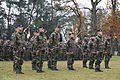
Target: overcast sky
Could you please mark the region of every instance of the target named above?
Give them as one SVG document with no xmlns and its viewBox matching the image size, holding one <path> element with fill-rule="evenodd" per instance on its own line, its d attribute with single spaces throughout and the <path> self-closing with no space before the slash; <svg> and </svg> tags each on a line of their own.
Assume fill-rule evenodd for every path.
<svg viewBox="0 0 120 80">
<path fill-rule="evenodd" d="M 90 1 L 92 0 L 75 0 L 84 6 L 87 7 L 91 7 L 91 2 Z M 106 4 L 108 0 L 103 0 L 97 5 L 100 6 L 101 6 L 105 8 L 106 6 Z M 95 1 L 96 0 L 94 0 L 94 1 Z"/>
<path fill-rule="evenodd" d="M 90 0 L 76 0 L 81 6 L 82 8 L 82 6 L 86 7 L 90 7 L 91 9 L 91 4 Z M 101 6 L 104 8 L 106 7 L 106 4 L 108 0 L 103 0 L 99 3 L 98 7 Z M 3 2 L 1 6 L 5 7 L 6 4 L 4 3 Z M 47 0 L 50 1 L 52 0 Z"/>
</svg>

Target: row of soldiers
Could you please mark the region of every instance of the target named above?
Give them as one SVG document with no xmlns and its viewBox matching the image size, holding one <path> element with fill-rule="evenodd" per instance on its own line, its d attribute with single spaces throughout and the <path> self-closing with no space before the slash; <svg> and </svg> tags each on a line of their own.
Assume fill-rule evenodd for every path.
<svg viewBox="0 0 120 80">
<path fill-rule="evenodd" d="M 74 70 L 73 66 L 76 55 L 78 55 L 77 58 L 82 59 L 83 59 L 83 68 L 87 68 L 87 66 L 86 64 L 89 59 L 89 69 L 94 69 L 93 65 L 95 62 L 95 71 L 98 72 L 102 72 L 102 70 L 100 70 L 100 65 L 105 55 L 105 67 L 106 69 L 110 69 L 109 66 L 109 62 L 112 55 L 110 52 L 111 48 L 110 41 L 111 41 L 111 37 L 109 36 L 106 37 L 106 39 L 103 38 L 102 33 L 103 32 L 99 31 L 97 36 L 93 35 L 91 35 L 90 39 L 86 36 L 84 36 L 84 40 L 82 42 L 79 38 L 78 41 L 78 43 L 75 42 L 75 37 L 73 33 L 70 33 L 69 36 L 69 41 L 68 39 L 67 43 L 62 43 L 62 36 L 59 32 L 59 28 L 57 27 L 55 27 L 55 31 L 50 35 L 48 39 L 47 38 L 45 34 L 44 28 L 42 27 L 39 28 L 39 31 L 34 32 L 34 34 L 30 41 L 31 42 L 26 42 L 24 38 L 23 29 L 24 28 L 20 25 L 16 27 L 15 30 L 14 34 L 12 36 L 12 43 L 11 43 L 13 55 L 13 69 L 16 73 L 17 74 L 24 74 L 22 71 L 22 69 L 23 59 L 26 53 L 24 52 L 28 51 L 30 55 L 31 52 L 32 64 L 32 70 L 37 70 L 35 71 L 39 73 L 44 71 L 42 70 L 44 58 L 47 58 L 48 62 L 48 68 L 52 70 L 58 70 L 57 67 L 57 62 L 59 58 L 60 57 L 65 60 L 67 59 L 67 66 L 69 70 Z M 26 45 L 31 48 L 28 49 L 26 48 Z M 62 49 L 59 48 L 63 47 L 62 48 Z"/>
</svg>

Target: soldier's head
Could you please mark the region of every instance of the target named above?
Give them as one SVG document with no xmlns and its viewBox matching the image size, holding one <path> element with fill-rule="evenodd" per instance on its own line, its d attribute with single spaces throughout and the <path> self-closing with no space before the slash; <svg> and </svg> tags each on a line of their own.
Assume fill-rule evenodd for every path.
<svg viewBox="0 0 120 80">
<path fill-rule="evenodd" d="M 15 31 L 18 32 L 19 30 L 19 26 L 15 26 Z"/>
<path fill-rule="evenodd" d="M 44 29 L 41 25 L 39 28 L 39 32 L 42 33 L 44 32 Z"/>
<path fill-rule="evenodd" d="M 4 39 L 0 39 L 0 42 L 4 41 L 2 40 Z"/>
<path fill-rule="evenodd" d="M 107 40 L 110 41 L 111 37 L 109 36 L 107 36 Z"/>
<path fill-rule="evenodd" d="M 33 33 L 35 37 L 36 36 L 39 34 L 36 32 Z"/>
<path fill-rule="evenodd" d="M 55 32 L 58 32 L 59 30 L 59 28 L 57 27 L 55 27 Z"/>
<path fill-rule="evenodd" d="M 7 43 L 11 42 L 9 41 L 11 40 L 6 40 Z"/>
<path fill-rule="evenodd" d="M 102 36 L 103 34 L 101 30 L 97 30 L 99 31 L 97 32 L 98 36 Z"/>
<path fill-rule="evenodd" d="M 74 33 L 69 33 L 69 37 L 74 38 Z"/>
<path fill-rule="evenodd" d="M 19 32 L 22 32 L 23 30 L 23 26 L 21 25 L 20 24 L 18 28 Z"/>
</svg>

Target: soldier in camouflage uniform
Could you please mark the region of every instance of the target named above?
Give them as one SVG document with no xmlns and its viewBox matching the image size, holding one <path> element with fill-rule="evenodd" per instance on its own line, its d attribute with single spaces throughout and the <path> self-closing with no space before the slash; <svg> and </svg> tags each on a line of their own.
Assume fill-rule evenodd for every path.
<svg viewBox="0 0 120 80">
<path fill-rule="evenodd" d="M 45 47 L 47 39 L 45 35 L 44 30 L 41 26 L 39 29 L 39 34 L 36 38 L 37 42 L 36 41 L 37 45 L 36 48 L 37 46 L 36 55 L 36 61 L 37 59 L 36 64 L 36 69 L 38 73 L 43 72 L 45 71 L 42 71 L 43 63 L 43 58 L 45 53 L 46 45 Z"/>
<path fill-rule="evenodd" d="M 112 58 L 111 49 L 111 37 L 109 36 L 107 36 L 107 38 L 105 42 L 105 54 L 104 52 L 105 60 L 105 68 L 108 69 L 112 69 L 109 67 L 109 63 L 111 56 Z"/>
<path fill-rule="evenodd" d="M 72 33 L 69 34 L 70 38 L 70 39 L 67 43 L 67 54 L 66 52 L 67 56 L 67 68 L 70 70 L 74 70 L 73 66 L 74 62 L 75 49 L 76 47 L 75 43 L 74 34 Z"/>
<path fill-rule="evenodd" d="M 103 51 L 104 53 L 104 49 L 105 45 L 104 47 L 104 41 L 102 36 L 102 32 L 100 31 L 99 30 L 96 43 L 97 47 L 96 50 L 97 48 L 96 53 L 96 57 L 95 68 L 95 72 L 102 72 L 104 71 L 100 70 L 100 65 L 104 57 L 103 53 L 104 55 Z"/>
<path fill-rule="evenodd" d="M 89 54 L 89 69 L 94 69 L 93 66 L 93 65 L 95 61 L 96 49 L 96 44 L 95 40 L 96 38 L 93 34 L 91 37 L 91 40 L 89 44 L 90 53 Z"/>
<path fill-rule="evenodd" d="M 51 36 L 52 41 L 51 46 L 52 46 L 51 51 L 52 64 L 51 67 L 52 70 L 59 70 L 57 68 L 57 64 L 58 54 L 58 50 L 60 42 L 62 42 L 62 38 L 61 40 L 62 37 L 60 33 L 59 32 L 59 28 L 57 27 L 55 27 L 55 32 L 52 33 Z"/>
<path fill-rule="evenodd" d="M 23 32 L 22 34 L 23 28 L 21 24 L 20 26 L 18 26 L 17 30 L 19 31 L 15 33 L 15 36 L 13 42 L 14 40 L 14 48 L 15 52 L 14 57 L 14 61 L 16 74 L 25 74 L 22 72 L 23 58 L 23 54 L 25 47 L 24 49 L 25 40 L 24 42 L 24 37 Z"/>
<path fill-rule="evenodd" d="M 83 68 L 88 68 L 86 64 L 88 60 L 89 47 L 88 46 L 88 40 L 87 39 L 89 38 L 85 37 L 84 37 L 83 50 Z"/>
<path fill-rule="evenodd" d="M 34 34 L 32 38 L 31 37 L 32 49 L 32 70 L 36 70 L 36 60 L 37 62 L 36 57 L 36 53 L 37 47 L 35 46 L 37 46 L 36 42 L 37 40 L 36 39 L 38 35 L 37 31 L 36 33 L 35 31 Z"/>
</svg>

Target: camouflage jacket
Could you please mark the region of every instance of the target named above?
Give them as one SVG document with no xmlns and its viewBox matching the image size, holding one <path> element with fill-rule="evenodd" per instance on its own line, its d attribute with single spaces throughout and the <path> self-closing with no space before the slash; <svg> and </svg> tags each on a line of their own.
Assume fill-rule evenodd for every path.
<svg viewBox="0 0 120 80">
<path fill-rule="evenodd" d="M 36 38 L 36 44 L 37 50 L 45 50 L 46 49 L 47 39 L 45 35 L 45 33 L 40 33 Z"/>
<path fill-rule="evenodd" d="M 54 47 L 58 47 L 61 41 L 62 41 L 61 37 L 62 38 L 61 34 L 59 33 L 54 32 L 51 34 L 52 44 L 50 44 Z"/>
<path fill-rule="evenodd" d="M 107 40 L 105 42 L 105 52 L 110 53 L 111 49 L 111 42 Z"/>
<path fill-rule="evenodd" d="M 74 38 L 70 38 L 70 39 L 67 43 L 67 51 L 68 53 L 66 54 L 75 54 L 75 51 L 76 47 Z"/>
</svg>

